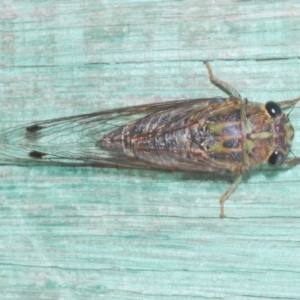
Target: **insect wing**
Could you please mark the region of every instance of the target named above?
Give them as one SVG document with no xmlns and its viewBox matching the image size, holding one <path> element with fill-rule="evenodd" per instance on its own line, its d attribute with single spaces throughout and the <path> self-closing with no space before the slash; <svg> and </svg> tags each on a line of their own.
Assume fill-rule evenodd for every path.
<svg viewBox="0 0 300 300">
<path fill-rule="evenodd" d="M 132 168 L 139 168 L 158 169 L 159 167 L 133 157 L 128 157 L 114 152 L 107 149 L 102 149 L 97 146 L 97 142 L 110 132 L 123 125 L 128 124 L 155 113 L 164 112 L 168 110 L 176 112 L 170 120 L 172 124 L 171 128 L 175 130 L 179 121 L 192 113 L 195 109 L 199 112 L 209 110 L 212 103 L 218 103 L 224 100 L 221 98 L 214 98 L 210 99 L 200 99 L 179 101 L 136 106 L 112 110 L 102 111 L 95 113 L 74 116 L 54 119 L 16 127 L 5 130 L 0 133 L 0 162 L 4 164 L 27 165 L 32 164 L 67 165 Z"/>
</svg>

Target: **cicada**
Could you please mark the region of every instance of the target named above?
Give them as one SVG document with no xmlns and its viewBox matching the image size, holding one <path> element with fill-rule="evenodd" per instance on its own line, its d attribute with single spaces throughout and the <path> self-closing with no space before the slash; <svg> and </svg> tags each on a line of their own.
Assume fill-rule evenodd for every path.
<svg viewBox="0 0 300 300">
<path fill-rule="evenodd" d="M 175 171 L 214 172 L 220 174 L 232 173 L 236 174 L 235 180 L 220 199 L 220 217 L 225 218 L 224 202 L 233 192 L 239 184 L 244 174 L 264 164 L 275 166 L 282 164 L 290 165 L 299 163 L 299 158 L 285 159 L 291 148 L 294 130 L 287 115 L 281 110 L 293 107 L 300 99 L 278 102 L 269 101 L 265 105 L 244 100 L 233 87 L 215 77 L 208 62 L 205 62 L 212 83 L 226 91 L 229 97 L 219 97 L 203 99 L 185 100 L 136 106 L 48 120 L 4 130 L 0 135 L 0 155 L 4 164 L 30 165 L 34 163 L 38 164 L 80 166 L 168 170 Z"/>
</svg>

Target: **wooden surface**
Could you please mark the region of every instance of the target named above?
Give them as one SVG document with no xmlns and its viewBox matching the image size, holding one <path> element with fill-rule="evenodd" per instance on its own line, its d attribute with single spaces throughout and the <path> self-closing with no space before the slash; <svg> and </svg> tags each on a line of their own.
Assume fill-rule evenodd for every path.
<svg viewBox="0 0 300 300">
<path fill-rule="evenodd" d="M 1 299 L 273 299 L 300 299 L 300 207 L 299 194 L 300 166 L 285 170 L 279 168 L 255 172 L 245 179 L 226 204 L 227 220 L 219 219 L 219 198 L 230 182 L 202 178 L 200 174 L 168 173 L 143 171 L 83 168 L 0 166 L 0 281 Z M 297 98 L 300 94 L 300 1 L 203 1 L 120 0 L 100 1 L 28 1 L 4 1 L 0 5 L 0 129 L 38 120 L 146 103 L 225 95 L 209 82 L 203 60 L 210 60 L 215 74 L 235 87 L 249 100 L 262 102 Z M 300 155 L 300 104 L 289 115 L 296 131 L 293 149 L 295 155 Z"/>
</svg>

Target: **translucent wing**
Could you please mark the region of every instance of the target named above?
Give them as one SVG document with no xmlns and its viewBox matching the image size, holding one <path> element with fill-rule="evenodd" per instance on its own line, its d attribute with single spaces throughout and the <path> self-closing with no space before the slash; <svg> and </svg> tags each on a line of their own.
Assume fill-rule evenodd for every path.
<svg viewBox="0 0 300 300">
<path fill-rule="evenodd" d="M 101 149 L 97 143 L 101 139 L 112 131 L 119 127 L 136 121 L 152 114 L 157 114 L 159 117 L 159 112 L 174 111 L 169 120 L 171 126 L 175 131 L 180 121 L 188 116 L 194 111 L 205 113 L 210 110 L 213 103 L 217 104 L 225 100 L 221 98 L 214 98 L 210 99 L 199 99 L 144 105 L 104 111 L 88 114 L 55 119 L 38 122 L 31 124 L 12 128 L 5 130 L 0 133 L 0 160 L 2 164 L 28 165 L 34 164 L 92 166 L 105 167 L 137 168 L 158 169 L 167 169 L 167 167 L 160 166 L 132 157 L 121 155 L 108 149 Z M 203 171 L 211 171 L 211 168 L 204 169 Z"/>
</svg>

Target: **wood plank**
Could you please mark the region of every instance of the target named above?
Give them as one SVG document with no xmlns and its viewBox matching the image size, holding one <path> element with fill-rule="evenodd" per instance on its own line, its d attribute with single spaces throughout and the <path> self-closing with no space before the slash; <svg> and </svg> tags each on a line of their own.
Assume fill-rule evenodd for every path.
<svg viewBox="0 0 300 300">
<path fill-rule="evenodd" d="M 1 166 L 0 201 L 0 286 L 3 299 L 190 299 L 197 298 L 246 299 L 265 298 L 298 299 L 300 290 L 299 279 L 299 189 L 300 167 L 283 170 L 279 168 L 256 171 L 244 180 L 226 204 L 227 219 L 219 220 L 219 198 L 229 185 L 228 181 L 195 174 L 85 168 Z M 274 1 L 270 2 L 246 1 L 156 1 L 152 0 L 68 1 L 25 1 L 0 3 L 0 108 L 0 129 L 34 121 L 138 104 L 225 95 L 210 83 L 202 61 L 209 60 L 217 76 L 235 86 L 244 97 L 257 102 L 277 101 L 299 97 L 300 69 L 300 3 L 296 1 Z M 293 152 L 300 156 L 300 107 L 296 106 L 290 116 L 296 131 Z"/>
</svg>

